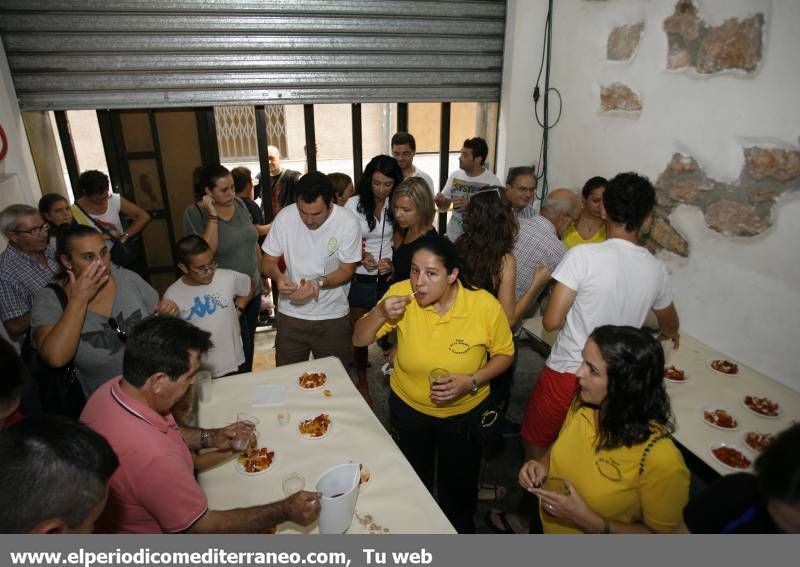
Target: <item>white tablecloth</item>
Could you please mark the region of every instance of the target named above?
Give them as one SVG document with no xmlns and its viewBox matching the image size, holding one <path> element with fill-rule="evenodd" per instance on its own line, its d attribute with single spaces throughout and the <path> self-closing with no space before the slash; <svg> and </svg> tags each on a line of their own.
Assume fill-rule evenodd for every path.
<svg viewBox="0 0 800 567">
<path fill-rule="evenodd" d="M 709 363 L 716 359 L 734 360 L 682 332 L 679 350 L 672 350 L 671 343 L 665 341 L 666 366 L 673 365 L 685 372 L 688 378 L 684 383 L 666 382 L 676 423 L 675 439 L 721 475 L 736 472 L 722 464 L 713 457 L 710 451 L 712 445 L 720 442 L 733 444 L 744 450 L 749 457 L 755 456 L 743 442 L 745 432 L 776 433 L 790 426 L 793 421 L 800 421 L 800 393 L 793 390 L 746 366 L 739 364 L 739 373 L 734 376 L 723 375 L 711 369 Z M 778 418 L 768 418 L 759 416 L 746 409 L 743 402 L 745 395 L 761 394 L 780 404 L 782 415 Z M 703 406 L 711 406 L 724 409 L 735 416 L 740 425 L 734 430 L 721 430 L 707 425 L 702 418 Z M 543 331 L 541 316 L 523 321 L 523 329 L 533 337 L 552 346 L 556 334 Z"/>
<path fill-rule="evenodd" d="M 255 476 L 243 476 L 230 461 L 199 475 L 199 482 L 208 497 L 210 509 L 226 509 L 266 503 L 283 499 L 282 479 L 294 472 L 305 477 L 306 490 L 312 490 L 320 476 L 332 466 L 352 460 L 366 463 L 372 474 L 369 484 L 361 487 L 356 507 L 356 515 L 347 533 L 455 533 L 454 529 L 392 439 L 359 394 L 338 359 L 332 357 L 268 370 L 213 380 L 211 401 L 199 405 L 198 422 L 204 428 L 220 427 L 232 422 L 236 413 L 245 412 L 259 418 L 259 446 L 275 450 L 275 461 L 265 473 Z M 327 436 L 319 439 L 303 439 L 298 433 L 298 422 L 305 417 L 313 417 L 324 411 L 331 416 L 333 425 Z M 285 386 L 286 400 L 280 406 L 251 407 L 254 386 L 261 384 L 279 384 Z M 321 371 L 327 374 L 328 382 L 324 388 L 313 391 L 301 391 L 295 381 L 305 371 Z M 278 532 L 318 532 L 316 523 L 304 528 L 295 524 L 283 523 Z M 277 415 L 281 411 L 290 412 L 290 424 L 279 426 Z M 324 396 L 325 388 L 331 391 L 331 397 Z"/>
</svg>

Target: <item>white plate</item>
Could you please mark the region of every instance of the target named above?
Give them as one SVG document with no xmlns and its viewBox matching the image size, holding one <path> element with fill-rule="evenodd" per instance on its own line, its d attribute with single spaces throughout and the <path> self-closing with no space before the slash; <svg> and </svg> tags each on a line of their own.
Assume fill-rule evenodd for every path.
<svg viewBox="0 0 800 567">
<path fill-rule="evenodd" d="M 249 472 L 245 471 L 244 467 L 240 464 L 238 460 L 238 455 L 234 460 L 234 464 L 236 471 L 245 476 L 258 476 L 269 472 L 275 468 L 278 453 L 273 448 L 272 450 L 274 454 L 272 462 L 267 468 L 261 471 L 257 472 Z"/>
<path fill-rule="evenodd" d="M 751 470 L 754 459 L 753 453 L 738 445 L 730 443 L 719 442 L 709 445 L 709 454 L 718 462 L 730 470 L 741 472 Z M 750 462 L 750 466 L 746 468 L 739 468 L 730 466 L 718 458 L 714 453 L 713 450 L 722 447 L 726 447 L 734 449 L 738 451 L 746 457 Z"/>
<path fill-rule="evenodd" d="M 318 440 L 328 436 L 331 432 L 334 425 L 334 421 L 332 415 L 329 413 L 327 413 L 330 419 L 329 425 L 326 431 L 323 435 L 316 437 L 304 434 L 300 431 L 299 427 L 302 422 L 308 420 L 312 420 L 320 415 L 327 412 L 319 412 L 321 413 L 307 415 L 302 417 L 298 423 L 296 429 L 299 435 L 303 438 L 313 440 Z"/>
<path fill-rule="evenodd" d="M 743 406 L 749 411 L 755 415 L 763 418 L 772 419 L 779 419 L 782 415 L 782 408 L 778 404 L 778 415 L 774 416 L 766 415 L 762 413 L 756 411 L 748 406 L 745 402 L 746 395 L 741 400 Z M 761 394 L 747 394 L 752 397 L 757 398 L 766 398 L 774 402 L 771 397 Z"/>
<path fill-rule="evenodd" d="M 360 490 L 364 490 L 371 482 L 372 478 L 374 474 L 371 467 L 363 460 L 351 458 L 347 461 L 351 463 L 356 463 L 360 464 L 361 468 L 361 474 L 368 474 L 369 478 L 364 482 L 360 484 Z"/>
<path fill-rule="evenodd" d="M 740 375 L 742 370 L 741 371 L 741 367 L 737 362 L 738 368 L 738 372 L 734 374 L 725 373 L 715 369 L 712 365 L 713 360 L 726 360 L 728 359 L 713 359 L 709 360 L 707 365 L 709 369 L 720 375 L 728 377 L 735 377 Z M 727 362 L 734 362 L 729 360 Z"/>
<path fill-rule="evenodd" d="M 724 431 L 734 431 L 738 429 L 740 424 L 740 419 L 731 412 L 724 408 L 713 406 L 706 405 L 701 408 L 699 415 L 700 419 L 707 425 L 714 428 Z M 720 410 L 720 409 L 724 410 L 736 420 L 736 426 L 732 428 L 721 427 L 706 420 L 703 414 L 707 411 L 711 411 Z"/>
<path fill-rule="evenodd" d="M 754 433 L 765 434 L 765 432 L 753 431 L 744 431 L 741 436 L 742 442 L 744 447 L 751 452 L 756 455 L 760 454 L 760 451 L 750 446 L 747 442 L 746 438 L 749 433 Z M 774 441 L 775 434 L 770 434 Z"/>
<path fill-rule="evenodd" d="M 684 372 L 684 379 L 682 380 L 678 380 L 671 378 L 666 375 L 666 371 L 667 367 L 665 367 L 664 379 L 670 382 L 677 383 L 685 383 L 689 380 L 689 376 Z M 682 370 L 679 368 L 677 368 L 677 370 Z M 673 366 L 675 365 L 670 365 Z"/>
<path fill-rule="evenodd" d="M 295 380 L 295 384 L 297 388 L 303 391 L 315 391 L 320 389 L 326 386 L 328 382 L 327 374 L 324 379 L 326 380 L 321 385 L 313 388 L 308 388 L 302 387 L 299 383 L 300 375 Z M 312 371 L 308 371 L 303 373 L 312 374 L 325 374 L 327 373 L 322 372 Z"/>
</svg>

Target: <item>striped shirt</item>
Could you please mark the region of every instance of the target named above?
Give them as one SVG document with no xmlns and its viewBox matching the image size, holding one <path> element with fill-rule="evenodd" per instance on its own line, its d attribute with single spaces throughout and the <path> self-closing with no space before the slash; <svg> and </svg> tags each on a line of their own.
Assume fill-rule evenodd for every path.
<svg viewBox="0 0 800 567">
<path fill-rule="evenodd" d="M 34 296 L 46 285 L 52 280 L 53 276 L 58 270 L 54 247 L 51 243 L 46 249 L 44 253 L 47 262 L 47 266 L 41 264 L 31 256 L 10 245 L 0 255 L 0 320 L 5 321 L 22 316 L 31 311 Z"/>
<path fill-rule="evenodd" d="M 559 238 L 554 225 L 545 216 L 537 215 L 533 219 L 519 219 L 519 230 L 515 244 L 513 253 L 517 263 L 515 295 L 518 301 L 530 287 L 535 272 L 540 263 L 545 265 L 553 272 L 566 252 L 566 248 Z"/>
</svg>

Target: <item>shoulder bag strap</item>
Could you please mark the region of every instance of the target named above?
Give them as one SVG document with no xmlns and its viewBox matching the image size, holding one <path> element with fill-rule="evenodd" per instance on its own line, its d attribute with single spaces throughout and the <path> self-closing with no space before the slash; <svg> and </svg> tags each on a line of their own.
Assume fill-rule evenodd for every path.
<svg viewBox="0 0 800 567">
<path fill-rule="evenodd" d="M 110 230 L 106 228 L 101 224 L 96 221 L 88 212 L 79 205 L 76 200 L 75 206 L 86 216 L 88 220 L 92 222 L 98 230 L 113 237 Z"/>
</svg>

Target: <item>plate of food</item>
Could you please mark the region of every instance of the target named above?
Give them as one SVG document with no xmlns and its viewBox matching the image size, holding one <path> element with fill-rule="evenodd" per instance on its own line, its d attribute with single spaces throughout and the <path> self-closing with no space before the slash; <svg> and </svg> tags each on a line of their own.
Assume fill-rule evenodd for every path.
<svg viewBox="0 0 800 567">
<path fill-rule="evenodd" d="M 709 364 L 710 368 L 716 372 L 724 375 L 731 376 L 739 374 L 739 369 L 738 364 L 728 360 L 722 359 L 714 359 Z"/>
<path fill-rule="evenodd" d="M 361 490 L 365 489 L 370 482 L 372 478 L 372 472 L 370 467 L 363 460 L 355 459 L 350 458 L 347 462 L 354 463 L 359 463 L 360 477 L 359 484 Z"/>
<path fill-rule="evenodd" d="M 325 413 L 321 413 L 315 416 L 311 415 L 302 418 L 298 426 L 298 431 L 301 436 L 308 439 L 320 439 L 328 435 L 333 427 L 331 416 Z"/>
<path fill-rule="evenodd" d="M 246 476 L 253 476 L 263 474 L 273 469 L 275 458 L 275 451 L 265 447 L 261 447 L 244 452 L 238 455 L 235 463 L 235 467 L 238 472 Z"/>
<path fill-rule="evenodd" d="M 664 379 L 673 382 L 677 382 L 681 383 L 685 382 L 688 378 L 683 370 L 680 370 L 673 365 L 664 369 Z"/>
<path fill-rule="evenodd" d="M 744 445 L 755 453 L 762 453 L 773 440 L 773 435 L 769 433 L 764 433 L 752 431 L 748 431 L 742 435 Z"/>
<path fill-rule="evenodd" d="M 297 385 L 299 389 L 309 391 L 317 390 L 323 387 L 327 382 L 327 375 L 323 372 L 305 372 L 297 379 Z"/>
<path fill-rule="evenodd" d="M 739 423 L 735 416 L 724 409 L 711 406 L 704 406 L 701 411 L 701 417 L 706 424 L 712 427 L 723 430 L 734 430 L 738 428 Z"/>
<path fill-rule="evenodd" d="M 752 465 L 753 459 L 751 454 L 737 445 L 728 443 L 721 442 L 710 445 L 709 450 L 712 456 L 723 465 L 731 469 L 739 471 L 749 470 Z"/>
<path fill-rule="evenodd" d="M 742 401 L 744 407 L 753 413 L 761 417 L 772 418 L 774 419 L 780 417 L 782 412 L 778 403 L 763 395 L 746 395 Z"/>
</svg>

